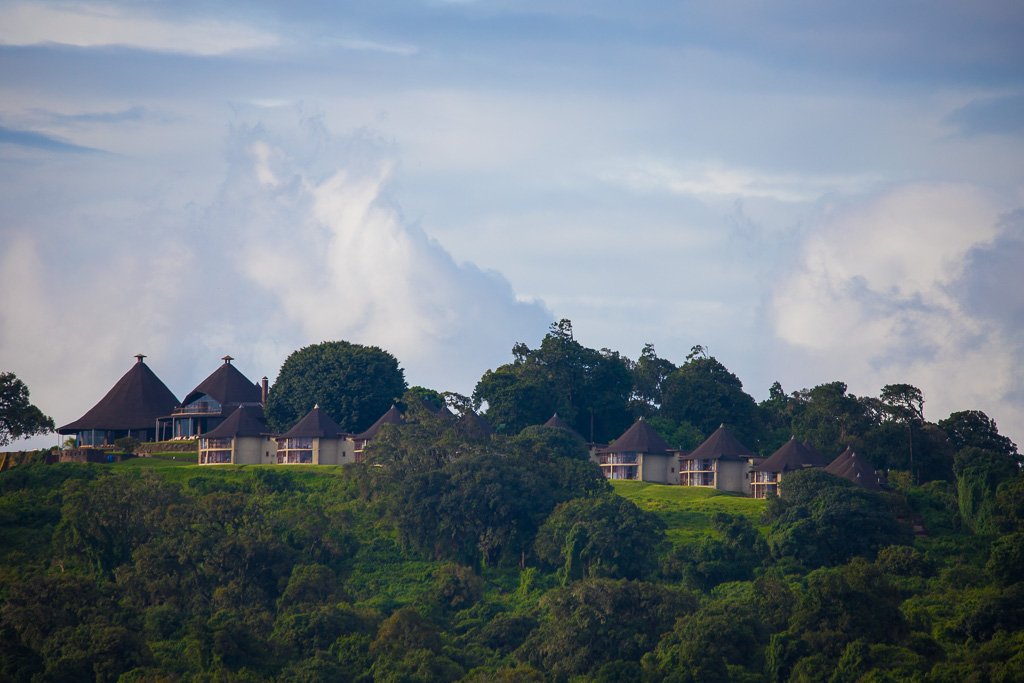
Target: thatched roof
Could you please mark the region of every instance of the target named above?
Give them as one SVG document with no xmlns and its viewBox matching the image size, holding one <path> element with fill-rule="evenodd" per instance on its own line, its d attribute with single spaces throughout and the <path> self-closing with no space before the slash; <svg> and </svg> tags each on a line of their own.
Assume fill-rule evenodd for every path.
<svg viewBox="0 0 1024 683">
<path fill-rule="evenodd" d="M 405 424 L 404 418 L 396 406 L 392 405 L 390 409 L 369 428 L 362 433 L 351 437 L 355 440 L 370 440 L 378 433 L 383 426 L 388 425 L 393 425 L 400 426 Z"/>
<path fill-rule="evenodd" d="M 232 365 L 230 356 L 225 356 L 223 364 L 186 396 L 182 405 L 188 405 L 203 395 L 208 396 L 222 406 L 247 403 L 256 404 L 261 403 L 262 391 L 259 385 L 251 382 L 236 368 Z"/>
<path fill-rule="evenodd" d="M 278 439 L 297 438 L 340 438 L 346 436 L 338 424 L 332 419 L 316 404 L 313 409 L 285 434 L 281 435 Z"/>
<path fill-rule="evenodd" d="M 712 459 L 737 461 L 755 456 L 752 452 L 734 437 L 722 424 L 716 431 L 694 450 L 685 456 L 686 459 Z"/>
<path fill-rule="evenodd" d="M 255 437 L 267 433 L 262 407 L 258 406 L 240 405 L 233 413 L 214 429 L 202 435 L 205 438 L 224 438 Z"/>
<path fill-rule="evenodd" d="M 599 453 L 611 454 L 616 453 L 633 452 L 651 454 L 662 454 L 667 455 L 671 449 L 666 441 L 641 417 L 637 422 L 633 424 L 630 428 L 611 445 L 599 450 Z"/>
<path fill-rule="evenodd" d="M 60 434 L 70 434 L 90 430 L 125 430 L 154 429 L 157 418 L 169 415 L 179 403 L 176 397 L 143 361 L 144 356 L 139 353 L 137 362 L 92 409 L 75 421 L 57 429 Z"/>
<path fill-rule="evenodd" d="M 486 421 L 474 412 L 470 411 L 461 416 L 455 423 L 453 427 L 455 434 L 464 439 L 477 440 L 488 440 L 495 432 Z"/>
<path fill-rule="evenodd" d="M 792 437 L 786 444 L 761 463 L 750 469 L 756 472 L 783 472 L 800 469 L 807 467 L 826 467 L 830 462 L 819 453 L 814 452 Z"/>
<path fill-rule="evenodd" d="M 876 491 L 882 488 L 881 481 L 877 473 L 869 462 L 855 453 L 852 448 L 848 448 L 826 467 L 825 471 L 835 474 L 860 485 L 867 489 Z"/>
<path fill-rule="evenodd" d="M 804 447 L 806 448 L 818 457 L 827 462 L 828 462 L 828 458 L 819 450 L 811 443 L 809 439 L 805 439 L 803 442 Z"/>
</svg>

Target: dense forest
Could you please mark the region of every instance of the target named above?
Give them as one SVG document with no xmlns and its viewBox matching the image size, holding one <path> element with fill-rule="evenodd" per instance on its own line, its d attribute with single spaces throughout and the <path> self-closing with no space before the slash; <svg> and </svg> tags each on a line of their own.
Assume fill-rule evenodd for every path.
<svg viewBox="0 0 1024 683">
<path fill-rule="evenodd" d="M 740 381 L 699 346 L 679 368 L 646 348 L 638 361 L 580 346 L 564 320 L 534 349 L 517 344 L 513 362 L 485 374 L 471 397 L 413 388 L 405 393 L 406 425 L 385 427 L 369 446 L 366 462 L 343 466 L 196 466 L 184 461 L 137 458 L 112 465 L 23 463 L 0 473 L 0 681 L 652 681 L 1016 681 L 1024 670 L 1024 483 L 1018 449 L 978 410 L 955 413 L 933 425 L 923 420 L 923 395 L 911 385 L 887 385 L 877 397 L 854 397 L 840 381 L 786 394 L 778 385 L 761 405 L 744 393 Z M 555 412 L 594 440 L 611 440 L 641 414 L 677 446 L 693 446 L 723 422 L 752 448 L 768 454 L 792 434 L 810 440 L 831 458 L 851 444 L 888 474 L 889 490 L 876 493 L 818 469 L 785 475 L 780 496 L 763 501 L 699 488 L 607 481 L 571 431 L 537 426 Z M 444 399 L 457 412 L 480 407 L 498 434 L 467 433 L 414 398 Z M 289 390 L 279 379 L 274 390 L 282 402 Z"/>
<path fill-rule="evenodd" d="M 15 681 L 695 681 L 1018 680 L 1024 667 L 1024 479 L 1015 465 L 998 471 L 994 452 L 967 445 L 955 459 L 953 479 L 920 483 L 897 477 L 893 492 L 873 493 L 818 469 L 786 476 L 781 497 L 760 501 L 698 489 L 605 481 L 578 439 L 563 430 L 533 426 L 514 436 L 475 441 L 458 438 L 449 422 L 425 412 L 405 426 L 385 428 L 369 462 L 341 467 L 199 466 L 143 458 L 116 465 L 20 465 L 0 474 L 0 679 Z M 910 521 L 922 521 L 927 535 L 913 537 Z M 642 486 L 656 495 L 637 499 Z"/>
</svg>

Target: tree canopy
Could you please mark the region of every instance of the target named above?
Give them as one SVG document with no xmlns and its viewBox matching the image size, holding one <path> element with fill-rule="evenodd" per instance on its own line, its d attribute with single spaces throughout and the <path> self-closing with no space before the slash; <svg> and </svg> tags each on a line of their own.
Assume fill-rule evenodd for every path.
<svg viewBox="0 0 1024 683">
<path fill-rule="evenodd" d="M 317 404 L 345 431 L 358 433 L 368 428 L 396 402 L 402 397 L 406 389 L 404 373 L 395 357 L 377 346 L 365 346 L 344 341 L 330 341 L 305 347 L 292 353 L 285 361 L 269 394 L 265 408 L 270 427 L 281 432 L 287 431 Z"/>
<path fill-rule="evenodd" d="M 0 375 L 0 446 L 6 446 L 15 440 L 52 432 L 55 428 L 54 422 L 37 407 L 30 403 L 28 387 L 12 373 L 3 371 Z"/>
<path fill-rule="evenodd" d="M 742 382 L 714 357 L 701 353 L 694 355 L 682 366 L 675 370 L 662 381 L 661 388 L 663 397 L 661 416 L 677 421 L 690 423 L 707 437 L 723 424 L 742 442 L 751 448 L 757 448 L 760 441 L 761 425 L 756 403 L 753 398 L 744 392 Z"/>
<path fill-rule="evenodd" d="M 633 422 L 626 406 L 634 386 L 627 359 L 608 349 L 595 350 L 585 347 L 574 339 L 571 322 L 565 319 L 553 324 L 537 350 L 520 343 L 513 347 L 514 362 L 486 372 L 476 386 L 472 398 L 477 409 L 487 402 L 486 418 L 498 432 L 514 435 L 527 426 L 544 424 L 555 412 L 580 434 L 600 442 L 606 442 L 619 436 Z"/>
</svg>

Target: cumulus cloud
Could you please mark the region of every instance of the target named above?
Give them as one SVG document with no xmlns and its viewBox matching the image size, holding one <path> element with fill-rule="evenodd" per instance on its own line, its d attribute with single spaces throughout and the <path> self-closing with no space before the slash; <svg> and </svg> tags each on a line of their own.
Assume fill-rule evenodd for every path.
<svg viewBox="0 0 1024 683">
<path fill-rule="evenodd" d="M 772 288 L 768 314 L 775 337 L 801 352 L 803 368 L 793 372 L 809 384 L 836 379 L 846 380 L 854 393 L 875 395 L 884 383 L 911 382 L 926 392 L 928 418 L 936 420 L 955 410 L 974 408 L 986 411 L 1018 442 L 1024 437 L 1017 417 L 1022 406 L 1020 362 L 1024 348 L 1019 300 L 1016 314 L 1005 315 L 1001 301 L 1024 290 L 1024 273 L 1008 264 L 1013 255 L 1002 244 L 1021 245 L 1020 221 L 1006 222 L 999 202 L 972 186 L 951 184 L 912 184 L 858 200 L 828 206 L 811 226 L 796 267 Z M 994 291 L 991 276 L 995 271 L 1001 279 Z"/>
<path fill-rule="evenodd" d="M 403 217 L 392 194 L 397 157 L 370 135 L 334 136 L 314 119 L 295 124 L 290 125 L 237 125 L 226 139 L 227 175 L 212 205 L 180 211 L 146 205 L 144 198 L 116 206 L 76 206 L 38 232 L 8 223 L 0 237 L 0 288 L 19 295 L 0 298 L 0 358 L 29 384 L 34 402 L 61 424 L 75 419 L 97 401 L 130 366 L 136 352 L 148 353 L 148 363 L 180 399 L 217 366 L 219 357 L 230 352 L 240 370 L 255 381 L 265 374 L 272 380 L 289 352 L 319 341 L 341 339 L 384 347 L 398 358 L 410 383 L 469 393 L 484 371 L 508 360 L 513 343 L 541 338 L 552 316 L 538 301 L 520 301 L 502 275 L 454 261 L 445 248 Z M 61 244 L 65 254 L 53 254 L 49 244 Z M 46 264 L 61 257 L 60 269 Z"/>
</svg>

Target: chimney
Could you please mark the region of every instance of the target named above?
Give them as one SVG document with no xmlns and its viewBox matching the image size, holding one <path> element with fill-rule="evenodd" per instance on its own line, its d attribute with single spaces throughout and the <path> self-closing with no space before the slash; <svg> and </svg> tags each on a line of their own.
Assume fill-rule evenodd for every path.
<svg viewBox="0 0 1024 683">
<path fill-rule="evenodd" d="M 226 357 L 222 357 L 222 361 L 223 360 L 225 364 L 230 364 L 231 361 L 235 359 L 229 355 L 224 356 Z"/>
<path fill-rule="evenodd" d="M 264 376 L 261 381 L 261 404 L 265 404 L 267 399 L 269 388 L 268 381 L 268 377 Z"/>
<path fill-rule="evenodd" d="M 136 354 L 137 361 L 138 363 L 142 363 L 144 358 L 147 357 L 143 354 L 139 353 L 140 354 Z"/>
</svg>

